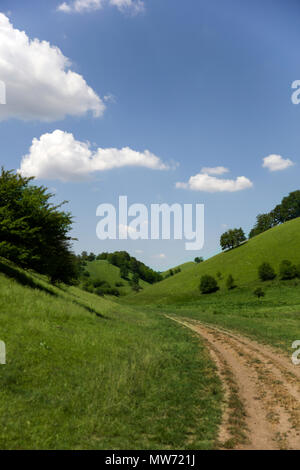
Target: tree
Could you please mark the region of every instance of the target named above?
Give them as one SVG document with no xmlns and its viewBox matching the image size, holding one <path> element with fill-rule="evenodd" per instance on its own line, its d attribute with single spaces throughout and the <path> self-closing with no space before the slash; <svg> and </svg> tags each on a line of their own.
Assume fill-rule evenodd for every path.
<svg viewBox="0 0 300 470">
<path fill-rule="evenodd" d="M 228 277 L 227 276 L 226 285 L 227 289 L 230 290 L 234 289 L 236 287 L 234 279 L 232 275 L 230 273 Z"/>
<path fill-rule="evenodd" d="M 288 196 L 283 198 L 281 204 L 281 220 L 285 222 L 286 221 L 291 220 L 295 218 L 300 217 L 300 190 L 296 190 L 298 191 L 291 192 Z"/>
<path fill-rule="evenodd" d="M 249 238 L 251 238 L 273 227 L 275 224 L 274 214 L 271 212 L 272 213 L 260 214 L 258 215 L 256 219 L 257 219 L 256 224 L 249 234 Z"/>
<path fill-rule="evenodd" d="M 259 287 L 255 289 L 253 293 L 253 294 L 259 298 L 263 297 L 265 296 L 265 292 Z"/>
<path fill-rule="evenodd" d="M 258 274 L 261 281 L 266 281 L 275 279 L 276 275 L 275 271 L 274 270 L 271 265 L 267 262 L 263 262 L 258 268 Z"/>
<path fill-rule="evenodd" d="M 137 273 L 134 273 L 131 281 L 131 286 L 133 291 L 138 292 L 142 289 L 140 285 L 139 284 L 139 277 Z"/>
<path fill-rule="evenodd" d="M 213 276 L 209 275 L 203 275 L 201 278 L 200 284 L 199 288 L 202 294 L 207 294 L 215 292 L 220 289 L 219 288 L 216 280 Z"/>
<path fill-rule="evenodd" d="M 246 238 L 244 232 L 242 228 L 238 228 L 240 229 L 231 229 L 221 235 L 220 240 L 220 244 L 222 248 L 222 250 L 235 248 L 236 247 L 246 240 Z"/>
<path fill-rule="evenodd" d="M 291 261 L 287 260 L 283 260 L 280 265 L 279 272 L 280 270 L 280 278 L 283 280 L 290 280 L 296 278 L 298 275 L 298 270 L 296 266 L 291 263 Z"/>
<path fill-rule="evenodd" d="M 127 265 L 123 264 L 125 265 L 121 265 L 120 270 L 120 274 L 121 278 L 126 279 L 128 278 L 129 272 Z"/>
<path fill-rule="evenodd" d="M 287 196 L 282 199 L 281 203 L 276 206 L 270 213 L 263 214 L 257 215 L 257 220 L 255 225 L 250 232 L 249 239 L 279 224 L 281 224 L 287 221 L 295 218 L 300 217 L 300 190 L 295 190 L 297 191 L 292 192 Z"/>
<path fill-rule="evenodd" d="M 194 262 L 198 264 L 204 261 L 203 257 L 196 257 L 194 260 Z"/>
<path fill-rule="evenodd" d="M 2 167 L 0 178 L 0 255 L 14 262 L 24 268 L 29 268 L 49 276 L 52 282 L 71 282 L 77 278 L 79 266 L 76 257 L 71 251 L 71 238 L 68 234 L 72 225 L 72 219 L 71 214 L 60 210 L 63 203 L 56 206 L 49 202 L 53 195 L 47 192 L 47 188 L 31 184 L 33 178 L 26 178 L 11 171 L 5 171 Z"/>
<path fill-rule="evenodd" d="M 95 254 L 91 252 L 88 256 L 87 259 L 87 260 L 91 262 L 96 260 L 96 256 Z"/>
</svg>

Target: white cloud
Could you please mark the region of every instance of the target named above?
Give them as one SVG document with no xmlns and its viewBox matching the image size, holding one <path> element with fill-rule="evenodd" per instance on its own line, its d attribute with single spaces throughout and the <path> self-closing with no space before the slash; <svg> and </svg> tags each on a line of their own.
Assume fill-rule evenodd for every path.
<svg viewBox="0 0 300 470">
<path fill-rule="evenodd" d="M 228 173 L 229 171 L 228 169 L 222 166 L 217 166 L 219 167 L 205 167 L 201 169 L 201 173 L 213 175 L 221 175 L 225 173 Z"/>
<path fill-rule="evenodd" d="M 107 93 L 103 98 L 104 101 L 108 103 L 112 103 L 115 104 L 117 100 L 116 101 L 116 97 L 113 94 L 109 93 Z"/>
<path fill-rule="evenodd" d="M 25 32 L 15 29 L 6 15 L 0 12 L 0 78 L 6 84 L 7 96 L 7 104 L 0 107 L 0 121 L 10 118 L 16 118 L 24 120 L 37 120 L 50 121 L 62 119 L 67 115 L 83 115 L 90 111 L 97 117 L 103 114 L 105 106 L 101 99 L 87 84 L 82 76 L 70 70 L 71 63 L 63 54 L 59 48 L 52 45 L 48 42 L 37 39 L 30 39 Z"/>
<path fill-rule="evenodd" d="M 69 13 L 81 13 L 94 11 L 99 10 L 106 4 L 110 6 L 114 6 L 118 8 L 123 13 L 129 12 L 132 14 L 137 14 L 143 12 L 145 8 L 143 0 L 71 0 L 73 1 L 65 2 L 61 3 L 57 8 L 57 10 L 62 12 Z"/>
<path fill-rule="evenodd" d="M 136 252 L 134 253 L 139 254 L 143 254 L 143 250 L 138 249 L 134 251 Z"/>
<path fill-rule="evenodd" d="M 289 158 L 285 159 L 281 156 L 279 155 L 273 154 L 268 156 L 263 159 L 263 165 L 261 165 L 265 168 L 268 168 L 271 172 L 276 171 L 280 171 L 294 165 L 294 164 Z"/>
<path fill-rule="evenodd" d="M 134 14 L 142 13 L 145 9 L 144 2 L 141 0 L 109 0 L 110 5 L 115 6 L 121 11 L 124 12 L 129 11 Z"/>
<path fill-rule="evenodd" d="M 218 192 L 234 192 L 243 190 L 252 187 L 253 183 L 247 178 L 243 176 L 237 177 L 235 180 L 218 178 L 207 174 L 200 174 L 190 177 L 188 183 L 182 183 L 180 182 L 176 183 L 176 188 L 187 189 L 198 191 L 211 192 L 211 193 Z"/>
<path fill-rule="evenodd" d="M 73 134 L 57 130 L 52 133 L 43 134 L 39 139 L 34 138 L 28 154 L 23 157 L 19 171 L 24 176 L 33 176 L 45 179 L 58 179 L 62 181 L 78 181 L 88 179 L 94 172 L 107 170 L 129 166 L 143 167 L 155 170 L 164 170 L 170 168 L 156 156 L 147 150 L 143 152 L 139 152 L 127 147 L 121 149 L 111 148 L 104 149 L 100 148 L 92 151 L 88 142 L 76 141 Z"/>
<path fill-rule="evenodd" d="M 103 4 L 103 0 L 75 0 L 72 2 L 64 2 L 57 7 L 57 10 L 60 11 L 68 13 L 71 12 L 76 12 L 80 13 L 80 12 L 97 10 L 102 8 Z"/>
</svg>

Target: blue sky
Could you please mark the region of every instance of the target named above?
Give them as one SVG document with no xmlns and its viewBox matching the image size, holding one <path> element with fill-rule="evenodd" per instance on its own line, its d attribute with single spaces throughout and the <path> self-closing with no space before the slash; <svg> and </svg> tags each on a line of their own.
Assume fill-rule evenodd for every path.
<svg viewBox="0 0 300 470">
<path fill-rule="evenodd" d="M 297 1 L 184 0 L 145 0 L 136 6 L 134 1 L 119 0 L 103 0 L 102 8 L 90 10 L 83 7 L 74 12 L 59 10 L 60 0 L 3 0 L 1 4 L 2 20 L 0 24 L 0 79 L 7 84 L 7 105 L 0 105 L 1 164 L 8 168 L 19 169 L 24 156 L 29 155 L 27 170 L 36 172 L 37 182 L 55 190 L 57 200 L 69 200 L 68 208 L 74 215 L 74 235 L 79 239 L 74 246 L 77 252 L 84 250 L 98 252 L 123 249 L 157 269 L 163 269 L 192 259 L 197 255 L 208 257 L 219 251 L 219 236 L 227 228 L 242 226 L 247 234 L 253 225 L 257 214 L 269 210 L 291 191 L 299 188 L 300 107 L 291 103 L 292 82 L 300 78 L 300 5 Z M 200 253 L 185 251 L 183 241 L 99 241 L 96 236 L 96 207 L 103 202 L 116 204 L 120 195 L 127 195 L 130 203 L 205 203 L 205 245 Z M 115 153 L 106 150 L 106 167 L 81 168 L 77 161 L 65 161 L 59 146 L 80 147 L 80 156 L 89 151 L 97 159 L 97 149 L 117 149 Z M 75 98 L 71 87 L 65 91 L 68 78 L 62 60 L 63 56 L 70 60 L 69 67 L 78 88 Z M 227 173 L 208 172 L 204 179 L 202 169 L 220 167 L 228 169 Z M 112 163 L 115 159 L 139 159 L 139 165 Z M 281 156 L 278 170 L 272 157 L 263 168 L 263 159 L 271 155 Z M 249 182 L 236 188 L 236 178 L 242 176 Z M 224 190 L 224 180 L 231 180 L 230 190 Z M 58 146 L 55 130 L 63 131 Z M 61 157 L 58 165 L 55 161 L 55 148 Z M 74 7 L 74 2 L 68 0 L 65 9 Z M 194 186 L 188 183 L 195 174 Z M 122 148 L 129 148 L 128 152 L 118 153 Z M 24 31 L 23 40 L 16 30 Z M 48 167 L 42 161 L 47 155 Z M 34 137 L 37 142 L 30 152 Z M 145 149 L 153 155 L 150 159 Z M 29 42 L 36 38 L 36 45 Z M 184 183 L 180 189 L 176 183 Z"/>
</svg>

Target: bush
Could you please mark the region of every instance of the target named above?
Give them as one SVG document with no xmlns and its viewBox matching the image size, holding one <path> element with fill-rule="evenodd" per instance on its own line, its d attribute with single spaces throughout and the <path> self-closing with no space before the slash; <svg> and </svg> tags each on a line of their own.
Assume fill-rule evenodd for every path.
<svg viewBox="0 0 300 470">
<path fill-rule="evenodd" d="M 226 286 L 228 290 L 231 290 L 235 288 L 236 287 L 233 276 L 230 273 L 226 281 Z"/>
<path fill-rule="evenodd" d="M 280 278 L 283 280 L 290 280 L 295 278 L 298 277 L 298 268 L 294 265 L 288 260 L 283 260 L 280 265 L 279 272 L 280 270 Z"/>
<path fill-rule="evenodd" d="M 274 270 L 270 264 L 266 262 L 264 262 L 259 266 L 258 271 L 259 277 L 261 281 L 273 280 L 276 276 L 276 274 Z"/>
<path fill-rule="evenodd" d="M 219 287 L 216 280 L 213 276 L 207 275 L 203 275 L 201 278 L 200 284 L 199 288 L 202 294 L 207 294 L 215 292 L 220 289 L 219 288 Z"/>
<path fill-rule="evenodd" d="M 259 287 L 255 289 L 253 293 L 253 294 L 259 298 L 263 297 L 265 296 L 265 292 Z"/>
<path fill-rule="evenodd" d="M 106 281 L 100 279 L 96 279 L 92 281 L 92 284 L 94 288 L 102 287 L 103 288 L 109 288 L 111 287 L 109 283 Z"/>
</svg>

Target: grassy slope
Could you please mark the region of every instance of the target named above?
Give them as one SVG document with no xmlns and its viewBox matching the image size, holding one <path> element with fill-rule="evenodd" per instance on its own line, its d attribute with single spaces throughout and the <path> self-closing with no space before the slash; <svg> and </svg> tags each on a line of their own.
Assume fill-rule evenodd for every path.
<svg viewBox="0 0 300 470">
<path fill-rule="evenodd" d="M 106 281 L 110 284 L 112 288 L 116 287 L 116 283 L 121 283 L 124 285 L 121 287 L 117 287 L 121 294 L 121 295 L 125 295 L 131 293 L 132 289 L 130 285 L 128 280 L 122 279 L 120 275 L 120 269 L 104 260 L 96 260 L 92 262 L 87 262 L 86 270 L 90 273 L 92 279 L 98 279 Z M 140 287 L 144 288 L 150 285 L 149 284 L 140 279 Z M 129 273 L 129 278 L 131 278 L 133 274 Z"/>
<path fill-rule="evenodd" d="M 29 275 L 8 265 L 1 260 L 0 268 L 0 339 L 5 341 L 7 349 L 7 365 L 0 365 L 0 449 L 69 449 L 212 448 L 220 418 L 220 384 L 215 372 L 215 368 L 201 342 L 184 329 L 156 313 L 130 309 L 74 288 L 58 288 L 51 286 L 39 276 L 33 274 Z"/>
<path fill-rule="evenodd" d="M 194 264 L 190 265 L 180 273 L 146 289 L 142 292 L 128 297 L 126 301 L 136 304 L 142 304 L 144 305 L 156 303 L 163 304 L 171 304 L 199 299 L 201 296 L 199 290 L 200 277 L 204 274 L 210 274 L 216 276 L 217 272 L 222 272 L 222 280 L 218 281 L 221 289 L 225 289 L 225 284 L 227 276 L 231 273 L 235 279 L 239 287 L 247 286 L 255 283 L 258 277 L 257 270 L 258 266 L 264 261 L 269 261 L 278 272 L 280 261 L 284 259 L 289 259 L 296 263 L 300 263 L 300 218 L 299 218 L 279 226 L 259 235 L 236 249 L 219 254 L 198 265 Z"/>
<path fill-rule="evenodd" d="M 126 301 L 138 305 L 157 304 L 157 311 L 194 318 L 199 320 L 242 332 L 259 340 L 281 348 L 290 356 L 293 351 L 291 347 L 293 341 L 300 339 L 300 280 L 282 281 L 278 280 L 262 283 L 257 278 L 257 267 L 264 260 L 269 261 L 277 271 L 281 260 L 286 258 L 296 263 L 300 263 L 300 218 L 261 234 L 237 249 L 216 256 L 199 265 L 194 264 L 177 275 L 148 288 L 142 293 L 126 297 Z M 208 295 L 201 295 L 198 287 L 201 275 L 207 273 L 214 275 L 219 271 L 223 274 L 223 278 L 219 283 L 221 287 L 219 292 Z M 231 291 L 225 290 L 225 279 L 230 272 L 235 277 L 238 287 Z M 252 294 L 256 286 L 262 287 L 266 294 L 264 298 L 258 299 Z"/>
</svg>

